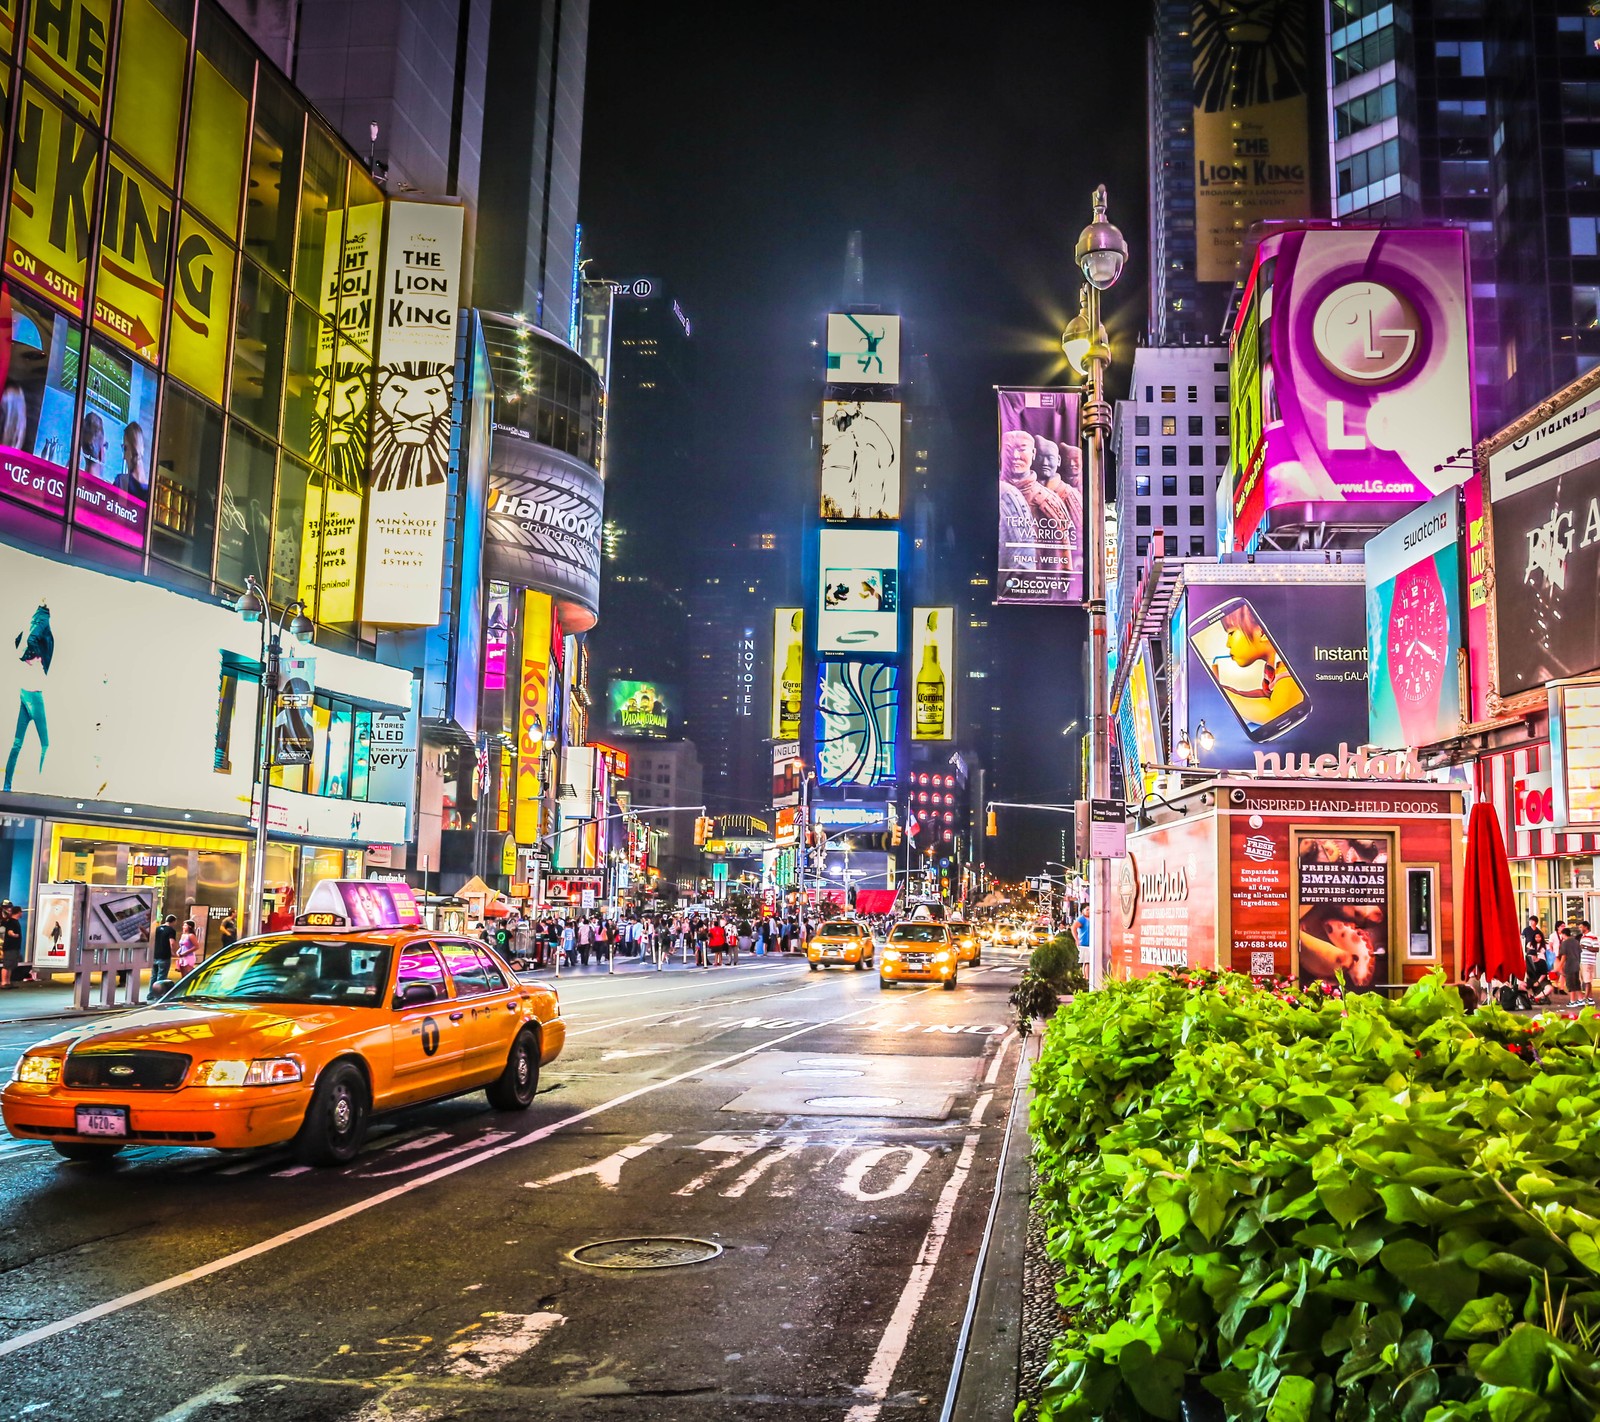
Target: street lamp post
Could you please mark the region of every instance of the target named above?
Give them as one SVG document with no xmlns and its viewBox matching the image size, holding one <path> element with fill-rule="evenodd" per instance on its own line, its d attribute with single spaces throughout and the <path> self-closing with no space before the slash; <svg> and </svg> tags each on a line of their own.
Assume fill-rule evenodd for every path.
<svg viewBox="0 0 1600 1422">
<path fill-rule="evenodd" d="M 1074 258 L 1085 280 L 1080 312 L 1063 335 L 1063 352 L 1087 377 L 1081 423 L 1086 494 L 1086 596 L 1090 627 L 1089 688 L 1090 746 L 1089 799 L 1110 799 L 1109 681 L 1106 601 L 1105 496 L 1105 444 L 1111 429 L 1111 411 L 1103 384 L 1112 353 L 1100 313 L 1100 294 L 1117 283 L 1129 254 L 1123 234 L 1107 220 L 1107 192 L 1103 184 L 1094 191 L 1092 221 L 1080 232 Z M 1100 987 L 1109 964 L 1110 861 L 1091 857 L 1089 866 L 1091 932 L 1090 987 Z"/>
<path fill-rule="evenodd" d="M 305 615 L 305 603 L 298 598 L 283 607 L 274 624 L 270 601 L 253 575 L 249 575 L 245 590 L 235 602 L 235 609 L 247 623 L 259 623 L 261 631 L 261 692 L 256 723 L 255 768 L 259 791 L 255 842 L 250 881 L 249 930 L 254 935 L 264 930 L 264 879 L 268 837 L 270 778 L 273 760 L 271 736 L 272 720 L 279 687 L 283 632 L 298 642 L 308 640 L 313 634 L 313 625 Z"/>
</svg>

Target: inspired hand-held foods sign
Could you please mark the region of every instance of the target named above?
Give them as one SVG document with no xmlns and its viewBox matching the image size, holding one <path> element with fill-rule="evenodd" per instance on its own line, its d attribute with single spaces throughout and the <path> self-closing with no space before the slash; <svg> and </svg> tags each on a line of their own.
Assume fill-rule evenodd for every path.
<svg viewBox="0 0 1600 1422">
<path fill-rule="evenodd" d="M 459 205 L 396 203 L 390 206 L 390 231 L 379 312 L 379 367 L 374 401 L 362 611 L 364 620 L 384 625 L 433 626 L 439 619 L 443 569 L 464 210 Z"/>
<path fill-rule="evenodd" d="M 1201 282 L 1235 282 L 1242 274 L 1246 235 L 1252 225 L 1265 219 L 1303 218 L 1311 216 L 1310 143 L 1307 106 L 1309 17 L 1307 0 L 1256 0 L 1246 8 L 1221 0 L 1196 0 L 1191 19 L 1195 172 L 1197 276 Z"/>
<path fill-rule="evenodd" d="M 1452 488 L 1368 541 L 1365 554 L 1368 644 L 1369 741 L 1380 747 L 1419 747 L 1455 734 L 1461 725 L 1459 656 L 1463 643 L 1462 626 L 1459 494 Z"/>
<path fill-rule="evenodd" d="M 997 603 L 1072 605 L 1083 599 L 1083 488 L 1078 432 L 1078 396 L 1068 390 L 999 390 L 998 395 L 1000 443 Z"/>
<path fill-rule="evenodd" d="M 1260 387 L 1234 394 L 1234 412 L 1242 424 L 1260 417 L 1260 445 L 1250 450 L 1247 430 L 1234 435 L 1240 464 L 1234 491 L 1235 541 L 1242 546 L 1281 509 L 1296 518 L 1372 521 L 1375 506 L 1415 504 L 1461 482 L 1466 472 L 1458 453 L 1473 444 L 1466 233 L 1460 230 L 1309 229 L 1277 233 L 1263 240 L 1234 334 L 1234 375 Z M 1255 322 L 1253 362 L 1243 324 Z"/>
</svg>

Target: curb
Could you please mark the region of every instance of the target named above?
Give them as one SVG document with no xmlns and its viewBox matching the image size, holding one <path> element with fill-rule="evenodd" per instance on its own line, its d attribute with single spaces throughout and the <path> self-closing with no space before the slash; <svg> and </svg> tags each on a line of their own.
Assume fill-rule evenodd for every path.
<svg viewBox="0 0 1600 1422">
<path fill-rule="evenodd" d="M 1011 1418 L 1019 1397 L 1023 1327 L 1023 1283 L 1031 1184 L 1028 1121 L 1032 1098 L 1031 1073 L 1039 1032 L 1022 1039 L 1012 1095 L 1000 1175 L 996 1182 L 992 1230 L 981 1257 L 970 1310 L 970 1328 L 965 1353 L 957 1359 L 958 1372 L 941 1414 L 941 1422 L 989 1422 Z"/>
</svg>

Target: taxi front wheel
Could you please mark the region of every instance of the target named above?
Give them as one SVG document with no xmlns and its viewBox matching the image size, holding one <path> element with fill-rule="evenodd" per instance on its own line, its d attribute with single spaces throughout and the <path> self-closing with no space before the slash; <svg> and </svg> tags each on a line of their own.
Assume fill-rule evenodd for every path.
<svg viewBox="0 0 1600 1422">
<path fill-rule="evenodd" d="M 538 1039 L 531 1030 L 524 1028 L 513 1042 L 504 1072 L 485 1089 L 490 1105 L 501 1111 L 520 1111 L 530 1107 L 538 1089 L 540 1053 Z"/>
<path fill-rule="evenodd" d="M 317 1084 L 300 1130 L 294 1139 L 294 1154 L 300 1163 L 310 1165 L 343 1165 L 355 1158 L 364 1140 L 370 1113 L 369 1097 L 364 1076 L 355 1064 L 345 1061 L 335 1063 L 324 1071 Z"/>
<path fill-rule="evenodd" d="M 946 991 L 954 991 L 957 985 L 957 981 L 954 975 L 943 981 L 942 988 Z"/>
<path fill-rule="evenodd" d="M 107 1163 L 120 1153 L 124 1147 L 117 1144 L 67 1142 L 53 1142 L 53 1148 L 66 1160 L 89 1163 Z"/>
</svg>

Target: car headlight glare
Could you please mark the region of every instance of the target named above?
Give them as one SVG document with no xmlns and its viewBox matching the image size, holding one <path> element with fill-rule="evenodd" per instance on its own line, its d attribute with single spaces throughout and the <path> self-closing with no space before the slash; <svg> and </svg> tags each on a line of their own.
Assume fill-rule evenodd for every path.
<svg viewBox="0 0 1600 1422">
<path fill-rule="evenodd" d="M 934 954 L 934 961 L 939 962 L 948 962 L 950 958 L 950 953 L 941 951 Z"/>
<path fill-rule="evenodd" d="M 192 1084 L 207 1087 L 240 1087 L 274 1085 L 296 1082 L 303 1079 L 303 1068 L 297 1060 L 285 1057 L 247 1061 L 239 1060 L 216 1060 L 201 1063 L 197 1069 Z"/>
<path fill-rule="evenodd" d="M 886 948 L 883 955 L 886 961 L 899 961 L 902 955 L 898 950 L 890 948 Z"/>
<path fill-rule="evenodd" d="M 41 1055 L 24 1056 L 18 1061 L 14 1075 L 14 1081 L 39 1084 L 52 1084 L 59 1081 L 62 1068 L 62 1058 L 55 1056 Z"/>
</svg>

